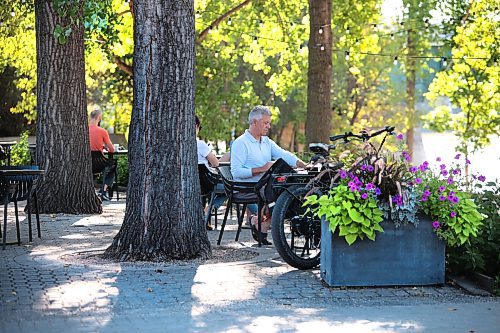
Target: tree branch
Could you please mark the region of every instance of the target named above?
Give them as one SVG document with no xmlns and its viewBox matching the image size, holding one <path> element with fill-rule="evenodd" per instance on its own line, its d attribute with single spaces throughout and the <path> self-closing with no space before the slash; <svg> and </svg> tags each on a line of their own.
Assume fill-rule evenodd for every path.
<svg viewBox="0 0 500 333">
<path fill-rule="evenodd" d="M 208 34 L 210 29 L 212 29 L 216 27 L 226 18 L 243 7 L 249 4 L 252 0 L 245 0 L 240 4 L 223 14 L 215 20 L 206 28 L 201 32 L 200 33 L 196 39 L 196 43 L 199 44 L 203 41 Z"/>
<path fill-rule="evenodd" d="M 133 76 L 133 70 L 132 66 L 129 65 L 124 62 L 121 58 L 117 56 L 113 56 L 113 59 L 119 69 L 132 76 Z"/>
</svg>

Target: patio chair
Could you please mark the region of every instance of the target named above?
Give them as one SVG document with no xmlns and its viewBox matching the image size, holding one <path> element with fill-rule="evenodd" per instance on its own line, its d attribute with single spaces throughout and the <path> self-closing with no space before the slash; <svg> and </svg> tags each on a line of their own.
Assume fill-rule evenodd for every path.
<svg viewBox="0 0 500 333">
<path fill-rule="evenodd" d="M 3 249 L 5 249 L 7 229 L 7 214 L 8 204 L 10 203 L 10 199 L 15 193 L 17 186 L 18 185 L 14 183 L 10 183 L 1 173 L 0 176 L 0 204 L 3 205 L 4 212 L 3 231 L 3 236 L 2 233 L 1 222 L 0 225 L 0 235 L 3 239 Z M 16 223 L 17 239 L 18 245 L 20 245 L 20 230 L 19 221 L 20 220 L 16 219 Z"/>
<path fill-rule="evenodd" d="M 20 244 L 18 201 L 27 201 L 26 207 L 27 213 L 29 236 L 29 241 L 32 242 L 33 238 L 32 236 L 31 199 L 34 198 L 33 205 L 37 223 L 37 232 L 38 238 L 41 238 L 41 231 L 39 214 L 38 209 L 38 203 L 36 190 L 38 179 L 37 181 L 38 176 L 34 175 L 18 175 L 12 176 L 4 177 L 11 186 L 10 194 L 8 196 L 8 201 L 14 203 L 17 230 L 18 234 L 18 244 Z M 10 166 L 6 167 L 0 167 L 0 169 L 17 170 L 23 170 L 27 169 L 38 170 L 38 166 Z M 7 206 L 4 202 L 4 223 L 3 246 L 5 249 L 6 234 L 6 212 Z M 14 187 L 15 191 L 12 191 Z"/>
<path fill-rule="evenodd" d="M 230 166 L 220 166 L 218 169 L 221 176 L 226 194 L 228 198 L 227 204 L 224 217 L 218 239 L 217 245 L 220 245 L 229 212 L 231 208 L 232 204 L 241 204 L 242 206 L 241 215 L 239 209 L 237 209 L 237 217 L 238 227 L 235 239 L 235 241 L 239 241 L 239 237 L 242 227 L 243 219 L 246 208 L 248 204 L 258 204 L 258 212 L 261 212 L 262 204 L 258 197 L 250 199 L 242 199 L 234 196 L 235 193 L 255 193 L 255 182 L 240 182 L 234 181 L 230 170 Z M 261 231 L 261 217 L 258 213 L 258 230 Z M 259 237 L 259 246 L 261 246 L 261 241 Z"/>
<path fill-rule="evenodd" d="M 202 204 L 204 208 L 208 201 L 208 208 L 207 213 L 204 219 L 207 226 L 212 216 L 212 211 L 214 212 L 215 220 L 215 228 L 217 228 L 217 208 L 214 207 L 214 202 L 217 196 L 225 194 L 225 191 L 218 188 L 217 184 L 222 184 L 222 180 L 219 174 L 216 174 L 210 171 L 205 164 L 198 164 L 198 168 L 200 183 L 202 198 Z"/>
<path fill-rule="evenodd" d="M 91 151 L 92 165 L 92 172 L 95 177 L 102 176 L 102 182 L 100 188 L 102 193 L 104 188 L 105 182 L 106 172 L 105 168 L 107 165 L 107 163 L 114 163 L 114 170 L 110 172 L 114 172 L 114 178 L 112 186 L 108 187 L 108 192 L 110 200 L 113 195 L 114 191 L 116 191 L 117 201 L 119 201 L 119 194 L 117 181 L 118 177 L 117 170 L 117 163 L 116 159 L 110 158 L 106 158 L 101 151 Z"/>
</svg>

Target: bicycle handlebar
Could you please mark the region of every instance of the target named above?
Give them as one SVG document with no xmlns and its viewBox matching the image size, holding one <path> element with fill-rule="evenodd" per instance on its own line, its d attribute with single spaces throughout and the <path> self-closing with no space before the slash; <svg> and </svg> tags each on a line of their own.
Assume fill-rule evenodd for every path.
<svg viewBox="0 0 500 333">
<path fill-rule="evenodd" d="M 358 139 L 362 141 L 367 141 L 371 138 L 379 135 L 385 132 L 389 133 L 387 134 L 392 134 L 395 128 L 394 126 L 386 126 L 386 127 L 377 131 L 372 134 L 368 134 L 368 132 L 362 132 L 359 134 L 354 134 L 351 132 L 347 132 L 344 134 L 331 136 L 330 139 L 332 141 L 344 140 L 344 142 L 349 142 L 348 138 L 353 138 Z"/>
</svg>

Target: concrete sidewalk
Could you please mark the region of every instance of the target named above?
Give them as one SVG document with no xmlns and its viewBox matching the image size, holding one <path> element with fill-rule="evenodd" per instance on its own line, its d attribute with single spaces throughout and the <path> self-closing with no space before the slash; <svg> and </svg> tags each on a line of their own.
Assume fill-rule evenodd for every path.
<svg viewBox="0 0 500 333">
<path fill-rule="evenodd" d="M 0 254 L 0 332 L 288 332 L 447 332 L 498 332 L 500 325 L 500 298 L 472 296 L 454 286 L 387 288 L 328 288 L 319 280 L 319 270 L 299 271 L 285 264 L 272 247 L 257 248 L 249 236 L 249 230 L 243 230 L 241 242 L 234 242 L 234 227 L 224 233 L 223 244 L 236 254 L 246 254 L 250 251 L 259 254 L 250 259 L 243 255 L 241 260 L 229 262 L 220 261 L 167 263 L 114 263 L 93 259 L 89 256 L 100 252 L 108 246 L 120 227 L 125 207 L 124 203 L 107 202 L 101 216 L 42 215 L 42 238 L 27 244 L 26 222 L 22 223 L 23 246 L 11 245 Z M 13 217 L 9 215 L 9 238 L 14 238 Z M 218 231 L 210 231 L 209 235 L 214 247 Z"/>
</svg>

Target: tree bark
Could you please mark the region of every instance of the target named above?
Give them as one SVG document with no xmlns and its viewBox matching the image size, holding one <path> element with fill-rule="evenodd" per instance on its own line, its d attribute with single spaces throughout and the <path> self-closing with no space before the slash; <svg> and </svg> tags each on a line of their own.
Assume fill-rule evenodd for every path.
<svg viewBox="0 0 500 333">
<path fill-rule="evenodd" d="M 331 95 L 330 91 L 331 87 L 332 63 L 331 57 L 332 53 L 331 12 L 331 0 L 309 0 L 310 28 L 309 51 L 308 77 L 306 135 L 307 142 L 329 142 L 329 138 L 331 129 L 331 107 L 330 103 Z M 321 27 L 322 33 L 318 33 Z"/>
<path fill-rule="evenodd" d="M 407 140 L 408 152 L 413 159 L 414 145 L 414 128 L 417 122 L 417 117 L 415 107 L 415 99 L 416 77 L 416 63 L 415 59 L 410 57 L 415 55 L 415 47 L 413 34 L 416 33 L 409 28 L 407 36 L 407 41 L 408 55 L 410 56 L 407 60 L 406 82 L 407 102 L 407 111 L 408 121 Z"/>
<path fill-rule="evenodd" d="M 210 256 L 210 245 L 202 216 L 199 179 L 197 169 L 197 150 L 195 136 L 194 101 L 194 66 L 195 54 L 194 5 L 193 1 L 134 0 L 134 98 L 129 140 L 129 185 L 126 212 L 121 229 L 106 252 L 106 256 L 126 260 L 150 260 L 185 259 Z"/>
<path fill-rule="evenodd" d="M 66 44 L 59 44 L 53 34 L 56 25 L 66 26 L 70 25 L 70 18 L 60 18 L 52 7 L 52 0 L 36 0 L 35 4 L 36 24 L 37 64 L 37 154 L 39 166 L 46 171 L 38 190 L 39 211 L 45 213 L 68 213 L 72 214 L 93 213 L 101 213 L 102 209 L 100 201 L 95 192 L 92 178 L 91 161 L 87 115 L 84 55 L 84 33 L 82 7 L 74 19 L 79 19 L 80 25 L 72 24 L 72 31 Z"/>
</svg>

